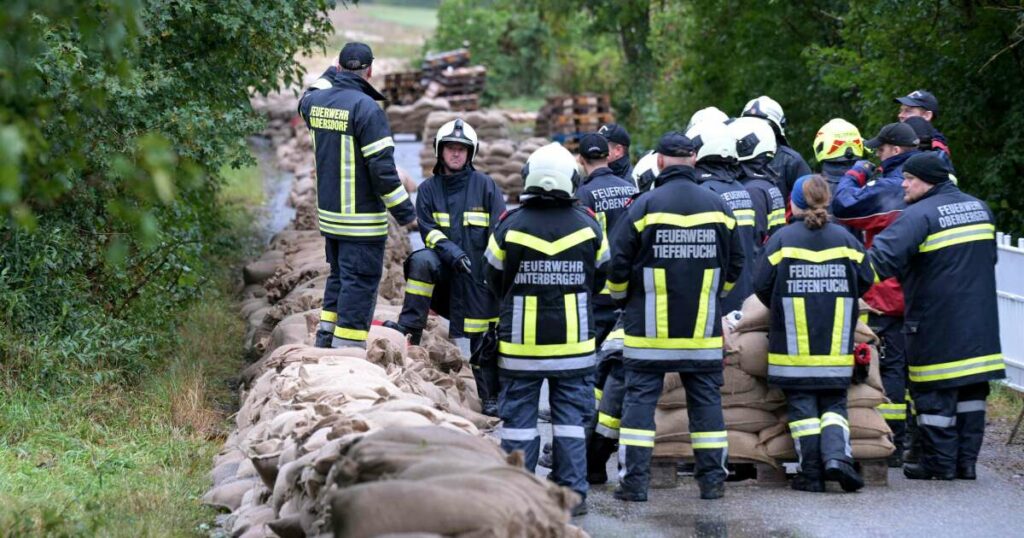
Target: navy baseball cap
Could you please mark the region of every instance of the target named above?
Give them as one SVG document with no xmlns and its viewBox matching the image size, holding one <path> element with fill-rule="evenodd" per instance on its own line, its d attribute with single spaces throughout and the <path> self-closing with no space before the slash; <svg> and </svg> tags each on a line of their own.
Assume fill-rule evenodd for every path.
<svg viewBox="0 0 1024 538">
<path fill-rule="evenodd" d="M 656 149 L 657 153 L 665 156 L 676 157 L 686 157 L 694 155 L 696 149 L 693 141 L 682 133 L 676 131 L 672 131 L 663 135 L 658 142 Z"/>
<path fill-rule="evenodd" d="M 370 47 L 364 43 L 356 42 L 349 42 L 344 45 L 339 55 L 339 63 L 342 68 L 349 70 L 357 70 L 369 67 L 374 59 Z"/>
<path fill-rule="evenodd" d="M 580 139 L 579 148 L 579 154 L 585 158 L 591 160 L 606 158 L 609 154 L 609 149 L 607 141 L 604 137 L 599 134 L 593 133 L 587 133 Z"/>
<path fill-rule="evenodd" d="M 894 101 L 907 106 L 920 107 L 935 113 L 939 112 L 939 105 L 936 97 L 931 93 L 925 90 L 916 90 L 905 96 L 895 98 Z"/>
<path fill-rule="evenodd" d="M 627 147 L 631 146 L 631 142 L 630 135 L 624 127 L 615 123 L 604 124 L 598 131 L 598 134 L 603 136 L 610 142 L 617 143 Z"/>
</svg>

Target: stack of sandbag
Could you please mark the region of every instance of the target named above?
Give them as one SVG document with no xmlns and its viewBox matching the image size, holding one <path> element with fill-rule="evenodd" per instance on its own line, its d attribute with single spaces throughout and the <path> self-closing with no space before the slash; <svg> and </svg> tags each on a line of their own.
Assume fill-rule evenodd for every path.
<svg viewBox="0 0 1024 538">
<path fill-rule="evenodd" d="M 422 131 L 423 148 L 420 155 L 423 177 L 430 177 L 436 160 L 434 153 L 434 141 L 438 129 L 446 123 L 460 117 L 474 128 L 479 141 L 486 142 L 508 139 L 510 134 L 509 123 L 507 116 L 499 111 L 482 111 L 458 112 L 435 111 L 429 114 L 426 118 Z"/>
<path fill-rule="evenodd" d="M 509 199 L 515 200 L 522 191 L 523 183 L 521 172 L 529 156 L 537 149 L 550 142 L 542 138 L 529 138 L 519 142 L 509 139 L 488 140 L 481 138 L 477 154 L 474 159 L 474 168 L 490 176 Z M 430 177 L 436 160 L 434 156 L 432 146 L 425 145 L 421 157 L 421 164 L 424 170 L 424 177 Z"/>
<path fill-rule="evenodd" d="M 394 105 L 387 107 L 386 112 L 392 133 L 406 133 L 417 134 L 423 132 L 427 117 L 432 113 L 440 111 L 450 111 L 450 104 L 446 99 L 439 97 L 434 98 L 428 97 L 421 97 L 409 105 Z"/>
</svg>

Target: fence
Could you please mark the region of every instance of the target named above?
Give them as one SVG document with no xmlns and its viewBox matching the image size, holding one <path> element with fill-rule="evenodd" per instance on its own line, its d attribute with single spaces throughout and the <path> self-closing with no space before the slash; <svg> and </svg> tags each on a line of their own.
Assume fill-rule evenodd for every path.
<svg viewBox="0 0 1024 538">
<path fill-rule="evenodd" d="M 1001 343 L 1007 370 L 1006 383 L 1016 390 L 1024 392 L 1024 238 L 1018 238 L 1015 247 L 1010 236 L 999 232 L 997 238 L 999 260 L 996 267 L 996 275 Z"/>
</svg>

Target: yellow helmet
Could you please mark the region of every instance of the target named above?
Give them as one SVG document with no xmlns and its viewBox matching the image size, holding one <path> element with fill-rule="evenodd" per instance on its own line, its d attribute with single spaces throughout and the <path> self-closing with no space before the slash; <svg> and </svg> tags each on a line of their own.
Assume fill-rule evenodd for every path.
<svg viewBox="0 0 1024 538">
<path fill-rule="evenodd" d="M 854 125 L 841 118 L 836 118 L 831 120 L 819 129 L 813 143 L 813 147 L 816 158 L 819 162 L 836 159 L 851 160 L 862 157 L 864 153 L 863 140 L 859 131 Z"/>
</svg>

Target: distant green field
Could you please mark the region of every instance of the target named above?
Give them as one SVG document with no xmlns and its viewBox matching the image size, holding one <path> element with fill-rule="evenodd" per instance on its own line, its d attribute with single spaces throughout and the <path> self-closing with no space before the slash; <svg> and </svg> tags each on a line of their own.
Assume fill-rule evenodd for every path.
<svg viewBox="0 0 1024 538">
<path fill-rule="evenodd" d="M 432 31 L 437 26 L 437 10 L 432 8 L 410 7 L 376 4 L 359 5 L 356 9 L 363 11 L 368 15 L 379 20 Z"/>
</svg>

